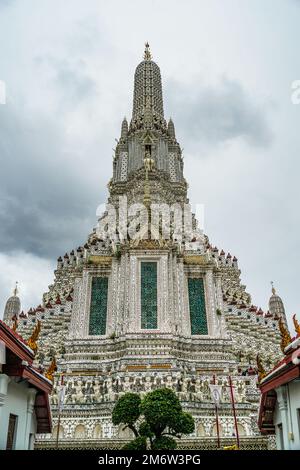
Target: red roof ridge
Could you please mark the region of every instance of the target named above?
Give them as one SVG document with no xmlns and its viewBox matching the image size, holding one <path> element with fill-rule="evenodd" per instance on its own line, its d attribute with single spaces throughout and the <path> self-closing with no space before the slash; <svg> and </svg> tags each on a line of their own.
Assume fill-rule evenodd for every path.
<svg viewBox="0 0 300 470">
<path fill-rule="evenodd" d="M 13 335 L 19 342 L 23 343 L 26 347 L 27 348 L 33 353 L 32 349 L 29 347 L 27 341 L 19 334 L 11 328 L 10 328 L 8 324 L 7 324 L 2 320 L 0 320 L 0 324 L 7 330 L 9 331 L 9 333 Z"/>
</svg>

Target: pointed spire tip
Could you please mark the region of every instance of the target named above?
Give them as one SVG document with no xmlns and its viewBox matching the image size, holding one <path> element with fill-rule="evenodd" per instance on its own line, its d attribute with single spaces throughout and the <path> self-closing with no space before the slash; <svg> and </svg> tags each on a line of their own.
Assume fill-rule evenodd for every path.
<svg viewBox="0 0 300 470">
<path fill-rule="evenodd" d="M 148 41 L 145 43 L 144 60 L 149 60 L 149 62 L 152 58 L 151 52 L 150 51 L 150 47 Z"/>
<path fill-rule="evenodd" d="M 272 280 L 271 282 L 272 290 L 272 294 L 275 295 L 276 293 L 276 291 L 274 286 L 274 282 Z"/>
<path fill-rule="evenodd" d="M 16 281 L 16 284 L 13 292 L 15 297 L 16 295 L 17 297 L 18 291 L 18 281 Z"/>
</svg>

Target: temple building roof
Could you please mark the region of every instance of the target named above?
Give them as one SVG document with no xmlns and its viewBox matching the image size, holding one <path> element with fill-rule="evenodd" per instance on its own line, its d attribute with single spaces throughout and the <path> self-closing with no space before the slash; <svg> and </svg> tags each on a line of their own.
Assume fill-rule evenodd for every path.
<svg viewBox="0 0 300 470">
<path fill-rule="evenodd" d="M 52 390 L 52 382 L 47 378 L 33 365 L 34 359 L 34 352 L 23 338 L 0 319 L 0 339 L 5 348 L 5 362 L 2 366 L 2 373 L 12 378 L 28 383 L 30 387 L 36 388 L 37 392 L 34 405 L 37 422 L 37 433 L 47 433 L 51 432 L 51 425 L 52 421 L 49 400 L 49 395 Z"/>
<path fill-rule="evenodd" d="M 264 434 L 275 434 L 274 413 L 277 400 L 277 396 L 276 391 L 280 386 L 285 385 L 295 380 L 299 380 L 300 374 L 300 331 L 298 321 L 294 320 L 295 325 L 297 322 L 296 337 L 292 338 L 290 343 L 286 348 L 284 357 L 274 366 L 272 370 L 265 374 L 260 383 L 261 397 L 259 412 L 258 424 L 261 432 Z"/>
</svg>

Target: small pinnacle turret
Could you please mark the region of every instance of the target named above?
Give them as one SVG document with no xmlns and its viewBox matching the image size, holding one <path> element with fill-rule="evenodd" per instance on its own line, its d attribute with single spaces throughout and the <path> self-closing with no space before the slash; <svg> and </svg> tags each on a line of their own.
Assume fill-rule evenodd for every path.
<svg viewBox="0 0 300 470">
<path fill-rule="evenodd" d="M 168 134 L 170 138 L 175 140 L 176 138 L 175 131 L 175 127 L 172 119 L 170 118 L 169 122 L 168 123 Z"/>
<path fill-rule="evenodd" d="M 136 67 L 134 82 L 134 93 L 133 110 L 131 126 L 144 125 L 144 120 L 146 109 L 150 109 L 153 122 L 159 125 L 165 124 L 164 118 L 163 99 L 161 75 L 160 68 L 152 59 L 150 52 L 149 46 L 147 43 L 144 55 L 144 60 Z"/>
<path fill-rule="evenodd" d="M 13 294 L 7 301 L 5 308 L 3 320 L 8 323 L 14 317 L 18 318 L 21 311 L 21 304 L 20 299 L 18 296 L 18 282 L 16 282 L 16 285 L 13 291 Z"/>
<path fill-rule="evenodd" d="M 125 116 L 122 122 L 121 133 L 121 137 L 122 139 L 126 139 L 128 135 L 128 122 L 126 118 Z"/>
<path fill-rule="evenodd" d="M 287 325 L 287 321 L 283 302 L 281 298 L 276 292 L 273 281 L 271 282 L 272 290 L 272 294 L 269 300 L 269 310 L 272 315 L 276 318 L 276 317 L 282 319 L 282 320 L 286 326 Z"/>
</svg>

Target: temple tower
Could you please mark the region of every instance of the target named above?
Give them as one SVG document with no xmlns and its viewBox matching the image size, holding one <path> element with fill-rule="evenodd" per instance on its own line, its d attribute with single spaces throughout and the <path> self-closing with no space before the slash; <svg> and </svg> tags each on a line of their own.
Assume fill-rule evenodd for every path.
<svg viewBox="0 0 300 470">
<path fill-rule="evenodd" d="M 286 326 L 287 326 L 287 321 L 286 317 L 284 304 L 281 298 L 277 293 L 272 281 L 272 294 L 269 300 L 269 310 L 272 315 L 277 319 L 281 318 Z"/>
<path fill-rule="evenodd" d="M 257 388 L 256 359 L 259 353 L 261 363 L 270 367 L 281 357 L 279 331 L 275 313 L 268 314 L 252 304 L 251 297 L 242 283 L 237 258 L 213 246 L 200 228 L 189 204 L 186 181 L 184 177 L 182 149 L 177 141 L 174 122 L 165 120 L 161 74 L 146 43 L 144 58 L 135 70 L 132 117 L 122 119 L 120 135 L 113 158 L 113 174 L 108 186 L 109 190 L 107 209 L 99 218 L 98 223 L 82 245 L 58 258 L 54 281 L 43 297 L 42 304 L 28 312 L 20 321 L 20 330 L 25 337 L 30 337 L 37 321 L 42 322 L 36 361 L 48 366 L 54 354 L 57 359 L 58 370 L 52 400 L 54 423 L 58 425 L 58 391 L 62 374 L 66 385 L 65 404 L 60 421 L 59 438 L 62 448 L 117 448 L 132 437 L 112 424 L 111 413 L 115 403 L 125 392 L 145 393 L 161 387 L 171 388 L 177 393 L 185 409 L 195 417 L 196 432 L 180 445 L 184 448 L 216 449 L 215 409 L 210 391 L 210 384 L 219 384 L 222 396 L 219 412 L 221 437 L 227 444 L 235 433 L 229 389 L 229 375 L 235 391 L 237 421 L 243 448 L 267 448 L 266 438 L 260 438 L 257 423 L 259 392 Z M 52 435 L 40 440 L 37 445 L 41 448 L 55 448 L 57 427 Z M 278 298 L 272 298 L 272 305 L 279 305 Z M 179 230 L 183 221 L 184 230 Z"/>
<path fill-rule="evenodd" d="M 14 318 L 18 318 L 21 311 L 21 304 L 20 299 L 18 295 L 18 283 L 16 283 L 16 285 L 14 289 L 13 294 L 7 301 L 5 307 L 3 321 L 8 322 Z"/>
</svg>

